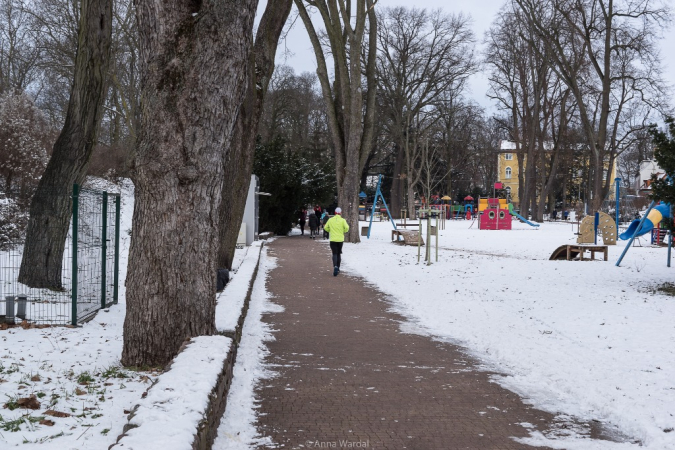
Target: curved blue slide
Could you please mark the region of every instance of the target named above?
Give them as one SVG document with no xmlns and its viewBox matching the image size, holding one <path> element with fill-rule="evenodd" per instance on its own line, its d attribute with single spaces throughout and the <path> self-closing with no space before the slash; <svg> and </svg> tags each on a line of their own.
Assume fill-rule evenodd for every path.
<svg viewBox="0 0 675 450">
<path fill-rule="evenodd" d="M 660 223 L 663 218 L 670 218 L 670 205 L 662 203 L 654 207 L 649 213 L 649 214 L 642 224 L 642 226 L 640 226 L 641 219 L 637 219 L 632 222 L 626 231 L 618 237 L 622 240 L 627 240 L 634 236 L 638 237 L 648 233 Z"/>
<path fill-rule="evenodd" d="M 533 227 L 539 227 L 539 224 L 531 222 L 522 216 L 515 212 L 514 208 L 512 203 L 508 203 L 508 205 L 509 213 L 523 222 Z"/>
<path fill-rule="evenodd" d="M 531 222 L 522 216 L 517 213 L 513 212 L 511 212 L 511 214 L 523 222 L 533 227 L 539 227 L 540 225 L 536 223 Z"/>
</svg>

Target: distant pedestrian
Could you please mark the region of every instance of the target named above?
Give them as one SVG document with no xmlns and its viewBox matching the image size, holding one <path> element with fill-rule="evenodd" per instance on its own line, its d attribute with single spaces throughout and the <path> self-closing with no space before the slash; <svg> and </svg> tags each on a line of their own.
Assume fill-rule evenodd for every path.
<svg viewBox="0 0 675 450">
<path fill-rule="evenodd" d="M 322 225 L 321 219 L 323 211 L 320 205 L 316 205 L 313 211 L 317 218 L 318 218 L 319 222 L 318 226 L 318 230 L 320 230 L 323 224 Z M 317 230 L 317 234 L 318 236 L 318 232 Z"/>
<path fill-rule="evenodd" d="M 310 239 L 314 239 L 317 234 L 318 236 L 318 230 L 320 222 L 320 220 L 316 213 L 309 214 Z"/>
<path fill-rule="evenodd" d="M 329 234 L 325 227 L 326 224 L 330 217 L 327 210 L 324 210 L 324 211 L 321 217 L 321 223 L 323 227 L 323 236 L 324 240 L 329 238 Z"/>
<path fill-rule="evenodd" d="M 307 210 L 304 208 L 302 208 L 298 216 L 300 228 L 301 230 L 301 234 L 304 235 L 304 228 L 306 223 L 307 217 Z"/>
<path fill-rule="evenodd" d="M 338 206 L 335 210 L 335 216 L 329 219 L 325 225 L 324 230 L 329 232 L 330 236 L 330 246 L 332 253 L 332 258 L 334 269 L 333 274 L 335 277 L 339 273 L 341 262 L 341 256 L 345 233 L 349 232 L 349 226 L 345 219 L 341 218 L 341 208 Z"/>
</svg>

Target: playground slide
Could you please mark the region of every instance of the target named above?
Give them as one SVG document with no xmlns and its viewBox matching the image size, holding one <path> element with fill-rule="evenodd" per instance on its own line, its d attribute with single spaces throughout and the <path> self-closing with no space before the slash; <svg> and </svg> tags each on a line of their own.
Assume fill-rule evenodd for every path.
<svg viewBox="0 0 675 450">
<path fill-rule="evenodd" d="M 539 224 L 535 223 L 532 222 L 526 219 L 522 216 L 517 213 L 513 212 L 511 212 L 512 215 L 523 222 L 533 227 L 539 227 Z"/>
<path fill-rule="evenodd" d="M 632 222 L 626 231 L 618 236 L 622 240 L 628 240 L 634 235 L 638 237 L 648 233 L 660 223 L 663 218 L 670 218 L 670 204 L 659 204 L 651 210 L 639 229 L 641 219 L 637 219 Z"/>
<path fill-rule="evenodd" d="M 510 202 L 508 205 L 510 214 L 518 219 L 523 222 L 533 227 L 539 227 L 539 224 L 531 222 L 520 215 L 513 210 L 513 206 Z"/>
</svg>

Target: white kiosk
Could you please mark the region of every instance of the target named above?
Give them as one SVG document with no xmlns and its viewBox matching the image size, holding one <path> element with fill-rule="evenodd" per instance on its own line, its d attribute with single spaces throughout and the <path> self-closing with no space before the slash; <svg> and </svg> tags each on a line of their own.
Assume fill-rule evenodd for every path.
<svg viewBox="0 0 675 450">
<path fill-rule="evenodd" d="M 260 195 L 270 195 L 259 192 L 259 180 L 257 176 L 252 174 L 250 183 L 242 222 L 237 240 L 237 247 L 250 246 L 254 240 L 257 240 L 259 230 L 258 229 L 259 208 L 258 197 Z"/>
</svg>

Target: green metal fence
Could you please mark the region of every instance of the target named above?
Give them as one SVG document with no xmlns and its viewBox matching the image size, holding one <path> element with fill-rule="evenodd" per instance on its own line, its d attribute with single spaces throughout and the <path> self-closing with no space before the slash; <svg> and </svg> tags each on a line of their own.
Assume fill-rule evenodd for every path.
<svg viewBox="0 0 675 450">
<path fill-rule="evenodd" d="M 17 281 L 23 253 L 24 242 L 18 239 L 0 246 L 0 323 L 18 323 L 25 320 L 31 323 L 53 325 L 76 325 L 91 318 L 98 310 L 117 303 L 119 288 L 120 194 L 84 188 L 74 184 L 72 193 L 68 194 L 72 201 L 72 217 L 64 253 L 62 271 L 62 290 L 57 290 L 30 288 Z"/>
</svg>

